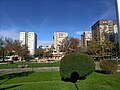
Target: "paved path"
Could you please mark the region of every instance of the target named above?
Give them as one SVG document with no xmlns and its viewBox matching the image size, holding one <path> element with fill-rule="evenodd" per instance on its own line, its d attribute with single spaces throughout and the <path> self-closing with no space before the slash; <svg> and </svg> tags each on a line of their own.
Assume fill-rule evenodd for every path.
<svg viewBox="0 0 120 90">
<path fill-rule="evenodd" d="M 95 70 L 101 70 L 99 64 L 99 62 L 95 62 L 96 66 L 95 65 Z"/>
<path fill-rule="evenodd" d="M 41 72 L 54 71 L 59 71 L 59 67 L 41 67 L 37 68 L 18 68 L 4 69 L 0 69 L 0 73 L 7 73 L 5 74 L 10 73 L 16 73 L 25 72 L 32 71 L 37 72 Z"/>
<path fill-rule="evenodd" d="M 18 68 L 4 69 L 0 69 L 0 73 L 7 73 L 5 74 L 11 73 L 15 73 L 26 72 L 31 71 L 38 72 L 42 72 L 55 71 L 59 71 L 59 67 L 37 67 L 39 68 L 33 67 L 35 68 Z M 100 70 L 99 63 L 100 62 L 96 62 L 96 65 L 95 70 Z M 120 72 L 120 70 L 117 70 L 117 72 Z"/>
</svg>

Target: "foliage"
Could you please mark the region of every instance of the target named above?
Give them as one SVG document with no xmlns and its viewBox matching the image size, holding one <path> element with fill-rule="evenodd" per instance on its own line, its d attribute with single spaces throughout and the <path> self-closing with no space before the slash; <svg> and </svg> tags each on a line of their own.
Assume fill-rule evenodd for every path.
<svg viewBox="0 0 120 90">
<path fill-rule="evenodd" d="M 85 54 L 91 55 L 91 53 L 89 52 L 87 47 L 83 47 L 82 49 L 81 47 L 79 52 Z"/>
<path fill-rule="evenodd" d="M 100 63 L 100 68 L 104 71 L 109 74 L 116 72 L 117 70 L 118 65 L 116 61 L 110 60 L 101 60 Z"/>
<path fill-rule="evenodd" d="M 27 45 L 22 45 L 20 48 L 20 52 L 18 52 L 18 55 L 22 57 L 23 59 L 28 56 L 29 56 L 29 52 L 28 47 Z"/>
<path fill-rule="evenodd" d="M 52 44 L 51 48 L 48 48 L 48 46 L 46 46 L 46 48 L 44 49 L 42 48 L 42 46 L 37 49 L 35 52 L 34 56 L 36 57 L 42 58 L 42 57 L 52 57 L 52 52 L 54 47 Z M 47 48 L 47 49 L 46 48 Z"/>
<path fill-rule="evenodd" d="M 77 53 L 74 53 L 72 54 L 67 55 L 61 60 L 60 65 L 60 76 L 64 79 L 68 79 L 66 78 L 70 79 L 72 74 L 72 73 L 77 72 L 79 74 L 79 78 L 86 76 L 94 71 L 95 67 L 94 61 L 93 61 L 92 57 L 89 56 L 89 55 Z"/>
<path fill-rule="evenodd" d="M 24 57 L 24 59 L 26 62 L 30 62 L 29 61 L 34 59 L 34 56 L 28 55 Z"/>
<path fill-rule="evenodd" d="M 68 53 L 69 51 L 69 38 L 67 36 L 66 38 L 62 40 L 60 47 L 60 51 Z"/>
<path fill-rule="evenodd" d="M 112 54 L 113 43 L 107 40 L 102 41 L 101 43 L 95 42 L 97 41 L 92 41 L 89 47 L 89 51 L 93 53 L 92 54 L 96 56 L 103 57 L 104 58 L 106 56 L 110 57 Z"/>
<path fill-rule="evenodd" d="M 79 39 L 77 38 L 72 38 L 74 37 L 68 38 L 68 37 L 64 39 L 63 39 L 60 46 L 60 51 L 65 52 L 67 54 L 71 53 L 72 52 L 77 52 L 79 47 Z"/>
<path fill-rule="evenodd" d="M 43 57 L 44 50 L 40 47 L 35 51 L 34 57 L 35 56 L 36 57 L 40 57 L 38 58 Z"/>
<path fill-rule="evenodd" d="M 1 38 L 0 39 L 1 44 L 2 43 L 4 47 L 2 47 L 4 50 L 5 55 L 11 56 L 12 55 L 17 55 L 22 57 L 22 58 L 26 57 L 29 53 L 28 46 L 26 45 L 20 45 L 22 44 L 18 41 L 20 40 L 14 40 L 10 38 L 5 37 L 5 39 Z M 1 45 L 0 44 L 0 46 L 1 46 Z"/>
<path fill-rule="evenodd" d="M 52 57 L 52 52 L 51 51 L 48 51 L 44 52 L 44 57 Z"/>
<path fill-rule="evenodd" d="M 15 54 L 23 57 L 24 56 L 25 56 L 29 53 L 27 45 L 20 45 L 22 44 L 18 41 L 20 40 L 13 40 L 10 38 L 5 38 L 5 48 L 7 52 L 8 55 L 12 55 Z M 14 51 L 14 52 L 13 53 L 13 51 Z"/>
<path fill-rule="evenodd" d="M 119 49 L 119 44 L 120 43 L 116 42 L 115 41 L 114 46 L 112 50 L 113 57 L 114 56 L 120 56 Z"/>
<path fill-rule="evenodd" d="M 70 42 L 69 46 L 71 50 L 76 51 L 77 51 L 77 49 L 79 45 L 79 39 L 77 38 L 72 38 L 74 37 L 70 38 Z"/>
<path fill-rule="evenodd" d="M 112 49 L 114 48 L 114 44 L 109 40 L 106 38 L 108 34 L 106 33 L 108 32 L 103 31 L 100 35 L 102 39 L 99 40 L 98 36 L 99 38 L 99 35 L 95 35 L 97 36 L 91 41 L 89 45 L 88 50 L 92 55 L 96 57 L 97 55 L 97 57 L 101 57 L 102 58 L 99 58 L 103 60 L 106 56 L 107 58 L 111 56 L 112 56 Z"/>
</svg>

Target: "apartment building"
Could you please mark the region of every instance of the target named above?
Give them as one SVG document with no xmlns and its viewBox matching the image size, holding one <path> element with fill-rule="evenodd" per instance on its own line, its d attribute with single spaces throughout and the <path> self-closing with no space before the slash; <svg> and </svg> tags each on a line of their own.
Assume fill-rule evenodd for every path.
<svg viewBox="0 0 120 90">
<path fill-rule="evenodd" d="M 20 32 L 20 41 L 22 45 L 27 45 L 28 47 L 29 52 L 30 50 L 30 55 L 34 55 L 35 51 L 37 47 L 37 35 L 33 32 Z"/>
<path fill-rule="evenodd" d="M 68 33 L 66 32 L 54 32 L 54 45 L 55 51 L 59 51 L 59 48 L 63 39 L 66 39 L 64 38 L 68 37 Z"/>
<path fill-rule="evenodd" d="M 92 38 L 93 40 L 97 40 L 98 42 L 102 42 L 101 41 L 106 39 L 112 41 L 112 42 L 116 42 L 117 44 L 118 40 L 118 34 L 117 21 L 115 20 L 100 20 L 96 22 L 92 27 Z M 106 35 L 103 35 L 104 34 Z"/>
<path fill-rule="evenodd" d="M 89 43 L 92 39 L 92 33 L 90 31 L 86 31 L 82 33 L 84 34 L 81 35 L 81 47 L 85 47 L 89 46 Z"/>
</svg>

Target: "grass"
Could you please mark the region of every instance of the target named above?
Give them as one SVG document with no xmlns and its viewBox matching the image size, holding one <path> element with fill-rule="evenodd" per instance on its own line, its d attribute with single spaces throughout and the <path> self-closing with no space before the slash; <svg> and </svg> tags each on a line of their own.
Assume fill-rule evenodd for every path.
<svg viewBox="0 0 120 90">
<path fill-rule="evenodd" d="M 0 64 L 0 69 L 5 68 L 17 68 L 19 64 L 20 65 L 28 65 L 30 67 L 52 67 L 50 66 L 54 67 L 58 67 L 60 64 L 60 62 L 48 63 L 39 63 L 33 62 L 35 63 L 29 62 L 16 62 L 13 64 Z"/>
<path fill-rule="evenodd" d="M 110 74 L 103 74 L 95 72 L 94 71 L 91 75 L 87 76 L 88 77 L 84 80 L 81 80 L 76 83 L 76 84 L 68 82 L 65 82 L 61 81 L 59 74 L 60 73 L 56 71 L 52 71 L 50 72 L 30 72 L 26 73 L 12 74 L 1 74 L 0 77 L 0 90 L 7 90 L 5 89 L 12 90 L 120 90 L 120 73 Z"/>
<path fill-rule="evenodd" d="M 120 61 L 117 63 L 120 64 Z"/>
</svg>

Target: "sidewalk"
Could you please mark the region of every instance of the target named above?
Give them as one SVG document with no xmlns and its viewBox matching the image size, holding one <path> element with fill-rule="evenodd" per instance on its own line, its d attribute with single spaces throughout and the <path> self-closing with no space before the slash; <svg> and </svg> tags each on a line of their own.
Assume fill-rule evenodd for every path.
<svg viewBox="0 0 120 90">
<path fill-rule="evenodd" d="M 31 71 L 36 72 L 42 72 L 55 71 L 59 71 L 59 67 L 40 67 L 38 68 L 18 68 L 4 69 L 0 69 L 0 73 L 6 73 L 4 74 L 13 73 L 28 72 L 33 72 Z"/>
<path fill-rule="evenodd" d="M 59 67 L 37 67 L 39 68 L 34 67 L 32 68 L 18 68 L 4 69 L 0 69 L 0 73 L 8 74 L 11 73 L 15 73 L 28 72 L 33 72 L 31 71 L 36 72 L 42 72 L 55 71 L 59 71 Z M 95 70 L 100 70 L 99 63 L 97 61 L 96 65 Z M 117 72 L 120 72 L 120 70 L 117 70 Z"/>
</svg>

